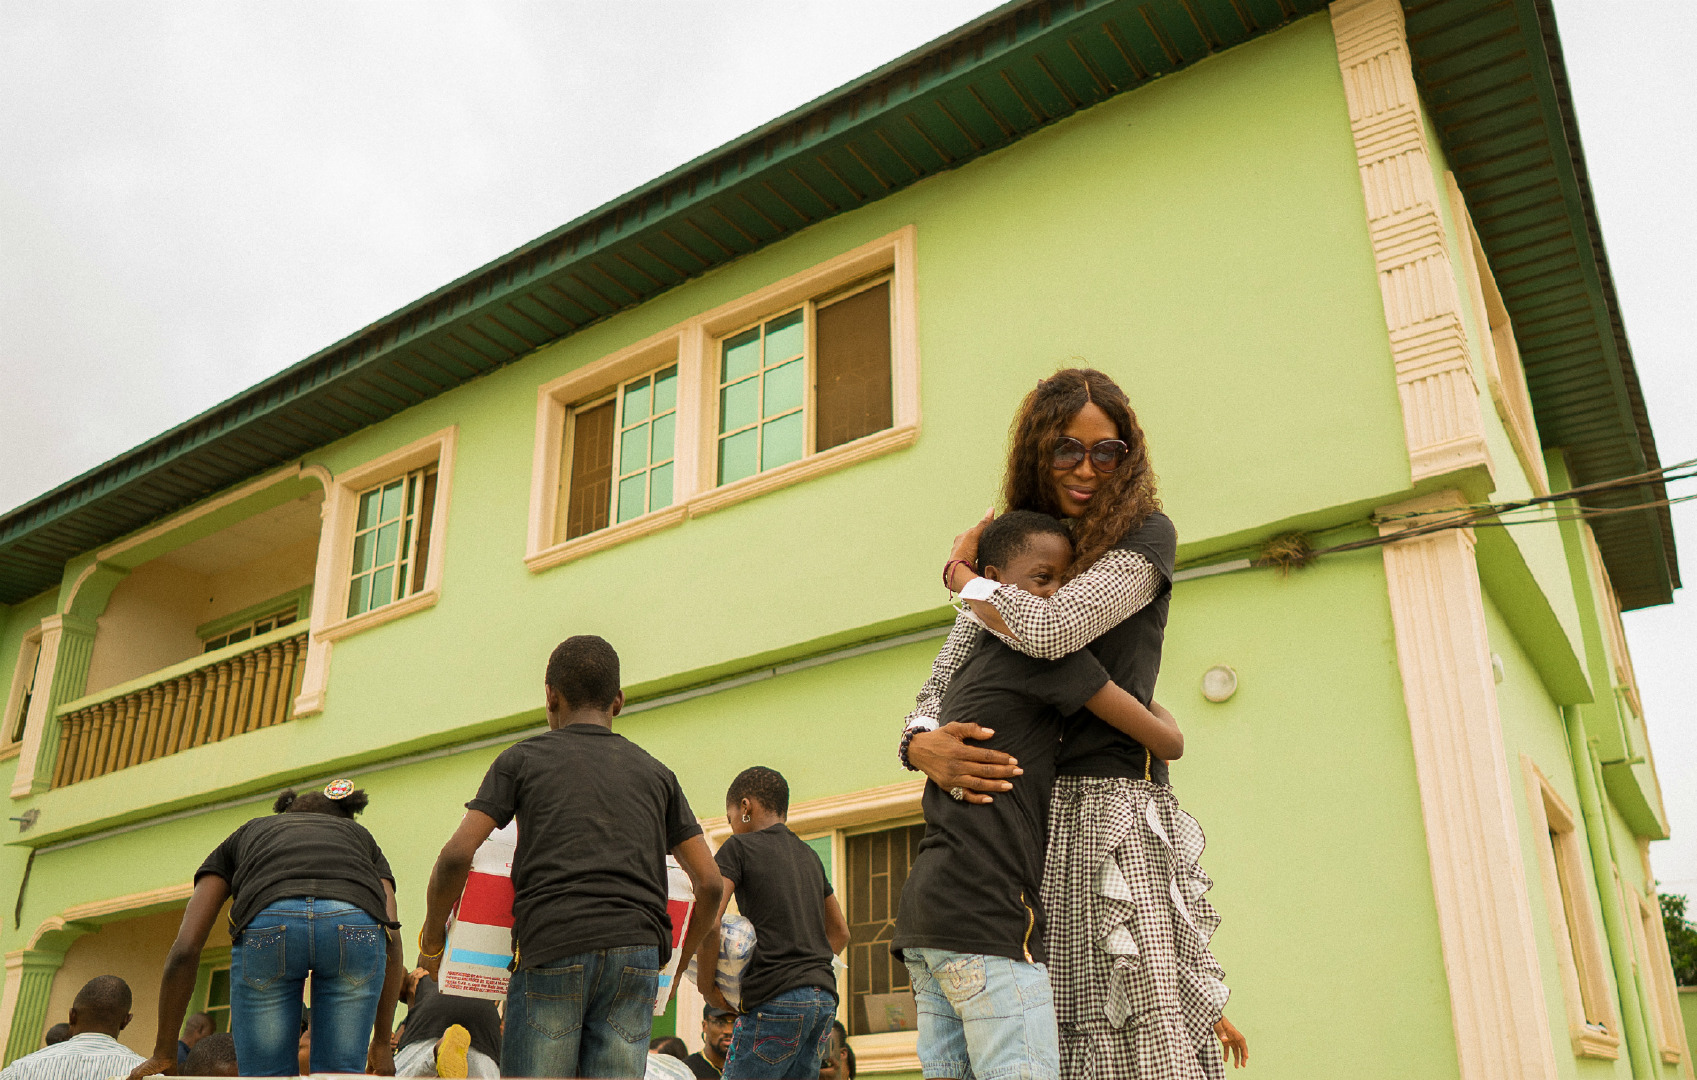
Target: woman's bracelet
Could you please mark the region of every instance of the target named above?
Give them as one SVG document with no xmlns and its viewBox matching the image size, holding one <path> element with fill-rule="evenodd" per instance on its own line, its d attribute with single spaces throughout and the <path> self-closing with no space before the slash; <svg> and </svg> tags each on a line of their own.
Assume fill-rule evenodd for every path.
<svg viewBox="0 0 1697 1080">
<path fill-rule="evenodd" d="M 423 929 L 421 926 L 418 937 L 418 947 L 421 958 L 432 959 L 441 956 L 445 949 L 446 942 L 434 952 L 427 952 L 423 944 Z"/>
<path fill-rule="evenodd" d="M 977 571 L 971 560 L 963 559 L 951 559 L 945 565 L 943 572 L 943 583 L 952 597 L 955 591 L 952 587 L 951 581 L 952 567 L 958 564 L 964 566 L 976 575 Z"/>
</svg>

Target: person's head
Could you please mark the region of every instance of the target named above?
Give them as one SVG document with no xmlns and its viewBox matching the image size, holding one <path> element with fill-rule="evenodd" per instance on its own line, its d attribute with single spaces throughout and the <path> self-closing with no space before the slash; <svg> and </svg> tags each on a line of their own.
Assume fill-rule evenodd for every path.
<svg viewBox="0 0 1697 1080">
<path fill-rule="evenodd" d="M 319 813 L 351 819 L 369 806 L 369 798 L 365 790 L 353 788 L 351 781 L 338 780 L 326 785 L 324 789 L 298 793 L 292 789 L 283 791 L 273 803 L 274 813 Z"/>
<path fill-rule="evenodd" d="M 686 1060 L 690 1054 L 683 1040 L 674 1036 L 655 1037 L 650 1042 L 649 1053 L 670 1056 L 680 1060 Z"/>
<path fill-rule="evenodd" d="M 789 787 L 783 776 L 773 769 L 761 765 L 743 770 L 734 780 L 727 791 L 726 802 L 727 817 L 734 834 L 758 831 L 784 821 L 787 817 L 789 802 Z"/>
<path fill-rule="evenodd" d="M 1033 510 L 1075 520 L 1073 535 L 1076 551 L 1071 576 L 1083 571 L 1160 506 L 1145 437 L 1123 391 L 1106 375 L 1094 369 L 1067 368 L 1041 381 L 1024 399 L 1012 425 L 1009 457 L 1004 480 L 1005 508 Z"/>
<path fill-rule="evenodd" d="M 730 1047 L 737 1013 L 705 1005 L 703 1010 L 702 1033 L 704 1044 L 702 1053 L 708 1060 L 721 1067 Z"/>
<path fill-rule="evenodd" d="M 820 1080 L 852 1080 L 856 1072 L 854 1053 L 848 1042 L 847 1031 L 841 1021 L 833 1021 L 832 1031 L 827 1043 L 827 1055 L 820 1065 L 818 1073 Z"/>
<path fill-rule="evenodd" d="M 1050 596 L 1058 589 L 1073 558 L 1073 545 L 1065 524 L 1051 515 L 1025 510 L 1010 510 L 999 516 L 985 528 L 979 539 L 978 560 L 985 578 L 1015 586 L 1041 597 Z"/>
<path fill-rule="evenodd" d="M 562 641 L 552 652 L 545 673 L 545 695 L 549 728 L 557 729 L 572 723 L 594 723 L 610 727 L 612 719 L 623 709 L 624 697 L 621 689 L 619 657 L 611 645 L 602 638 L 592 635 L 577 635 Z"/>
<path fill-rule="evenodd" d="M 229 1033 L 206 1033 L 190 1051 L 180 1072 L 187 1076 L 222 1076 L 231 1077 L 239 1075 L 235 1041 Z"/>
<path fill-rule="evenodd" d="M 61 1022 L 55 1024 L 48 1028 L 44 1036 L 44 1046 L 51 1046 L 65 1041 L 71 1037 L 70 1027 L 67 1023 Z"/>
<path fill-rule="evenodd" d="M 131 1021 L 132 990 L 124 980 L 115 976 L 105 975 L 96 977 L 84 985 L 73 1000 L 68 1017 L 70 1034 L 74 1036 L 86 1032 L 102 1033 L 115 1038 Z"/>
<path fill-rule="evenodd" d="M 181 1040 L 192 1049 L 204 1037 L 214 1033 L 215 1026 L 209 1015 L 204 1012 L 198 1012 L 188 1017 L 184 1025 L 181 1036 Z"/>
</svg>

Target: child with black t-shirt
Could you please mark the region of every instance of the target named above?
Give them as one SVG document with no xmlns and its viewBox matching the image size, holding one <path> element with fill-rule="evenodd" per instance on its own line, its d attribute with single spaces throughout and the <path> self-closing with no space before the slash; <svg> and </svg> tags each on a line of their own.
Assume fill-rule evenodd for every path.
<svg viewBox="0 0 1697 1080">
<path fill-rule="evenodd" d="M 463 891 L 475 851 L 490 834 L 516 818 L 520 824 L 512 869 L 515 958 L 507 992 L 500 1062 L 504 1075 L 528 1077 L 643 1077 L 660 970 L 671 954 L 673 930 L 668 912 L 668 851 L 691 879 L 696 905 L 680 949 L 686 957 L 711 924 L 719 899 L 720 879 L 699 825 L 672 771 L 611 728 L 624 703 L 617 654 L 603 638 L 582 634 L 559 644 L 548 661 L 544 691 L 549 730 L 508 747 L 490 766 L 457 831 L 441 851 L 430 879 L 427 912 L 420 933 L 421 966 L 435 976 L 445 947 L 448 913 Z"/>
<path fill-rule="evenodd" d="M 981 745 L 1013 755 L 1024 770 L 1010 791 L 981 806 L 928 782 L 921 798 L 927 829 L 904 887 L 890 949 L 909 969 L 919 1011 L 919 1054 L 926 1078 L 1003 1077 L 1054 1080 L 1060 1076 L 1058 1030 L 1045 961 L 1045 922 L 1040 896 L 1056 752 L 1062 719 L 1085 708 L 1166 760 L 1182 755 L 1183 739 L 1170 715 L 1153 712 L 1116 684 L 1088 649 L 1051 662 L 1027 657 L 982 630 L 972 651 L 954 675 L 942 700 L 942 722 L 973 722 L 995 730 Z M 1074 551 L 1066 527 L 1052 516 L 1011 510 L 987 526 L 978 545 L 984 576 L 1045 597 L 1057 590 Z"/>
<path fill-rule="evenodd" d="M 737 1018 L 722 1075 L 729 1080 L 810 1080 L 816 1078 L 838 1005 L 832 956 L 847 945 L 849 930 L 818 855 L 787 828 L 789 785 L 776 770 L 757 766 L 745 770 L 731 783 L 725 802 L 732 833 L 715 857 L 724 881 L 719 917 L 734 893 L 741 912 L 754 925 L 755 945 L 742 978 L 741 1015 Z M 710 1005 L 730 1008 L 717 984 L 720 937 L 710 932 L 704 939 L 698 961 L 698 986 Z"/>
</svg>

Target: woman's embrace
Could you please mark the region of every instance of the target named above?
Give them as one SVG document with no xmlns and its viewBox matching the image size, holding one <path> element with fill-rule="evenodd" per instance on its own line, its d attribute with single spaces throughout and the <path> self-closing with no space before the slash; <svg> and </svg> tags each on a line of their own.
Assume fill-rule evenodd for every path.
<svg viewBox="0 0 1697 1080">
<path fill-rule="evenodd" d="M 1082 652 L 1130 697 L 1140 716 L 1116 716 L 1117 728 L 1085 708 L 1060 717 L 1041 891 L 1062 1072 L 1066 1080 L 1125 1078 L 1216 1078 L 1223 1075 L 1222 1042 L 1242 1062 L 1247 1046 L 1221 1014 L 1229 992 L 1207 944 L 1220 919 L 1204 895 L 1212 884 L 1198 864 L 1204 841 L 1202 830 L 1176 803 L 1163 754 L 1174 757 L 1183 744 L 1169 715 L 1152 703 L 1163 643 L 1177 542 L 1174 526 L 1161 511 L 1145 439 L 1123 391 L 1100 371 L 1068 368 L 1044 380 L 1026 397 L 1014 422 L 1004 486 L 1005 509 L 1048 515 L 1070 524 L 1071 556 L 1058 589 L 1029 588 L 979 575 L 978 542 L 988 518 L 958 538 L 943 571 L 946 585 L 966 602 L 905 724 L 900 752 L 905 766 L 922 771 L 957 803 L 986 803 L 1023 782 L 1021 766 L 1011 755 L 978 744 L 991 737 L 996 718 L 942 724 L 952 684 L 988 635 L 1028 658 L 1055 662 Z"/>
</svg>

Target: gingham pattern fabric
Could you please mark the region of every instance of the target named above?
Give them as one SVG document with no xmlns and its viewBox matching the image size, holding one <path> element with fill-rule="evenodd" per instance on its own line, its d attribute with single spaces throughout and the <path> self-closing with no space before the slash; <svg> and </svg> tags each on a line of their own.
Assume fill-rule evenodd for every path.
<svg viewBox="0 0 1697 1080">
<path fill-rule="evenodd" d="M 1197 863 L 1206 841 L 1200 825 L 1179 807 L 1170 787 L 1143 780 L 1060 776 L 1053 793 L 1043 899 L 1048 918 L 1049 963 L 1061 1036 L 1062 1074 L 1065 1080 L 1223 1080 L 1225 1061 L 1213 1030 L 1229 995 L 1221 967 L 1208 948 L 1221 919 L 1204 895 L 1213 884 Z"/>
<path fill-rule="evenodd" d="M 1078 650 L 1156 599 L 1163 580 L 1144 555 L 1116 548 L 1106 553 L 1088 570 L 1060 588 L 1051 597 L 1043 598 L 1016 588 L 997 588 L 989 601 L 1016 637 L 997 635 L 1018 651 L 1043 659 L 1058 659 Z M 982 626 L 964 605 L 917 696 L 915 708 L 904 719 L 903 730 L 937 728 L 942 698 L 952 677 L 969 654 Z"/>
</svg>

